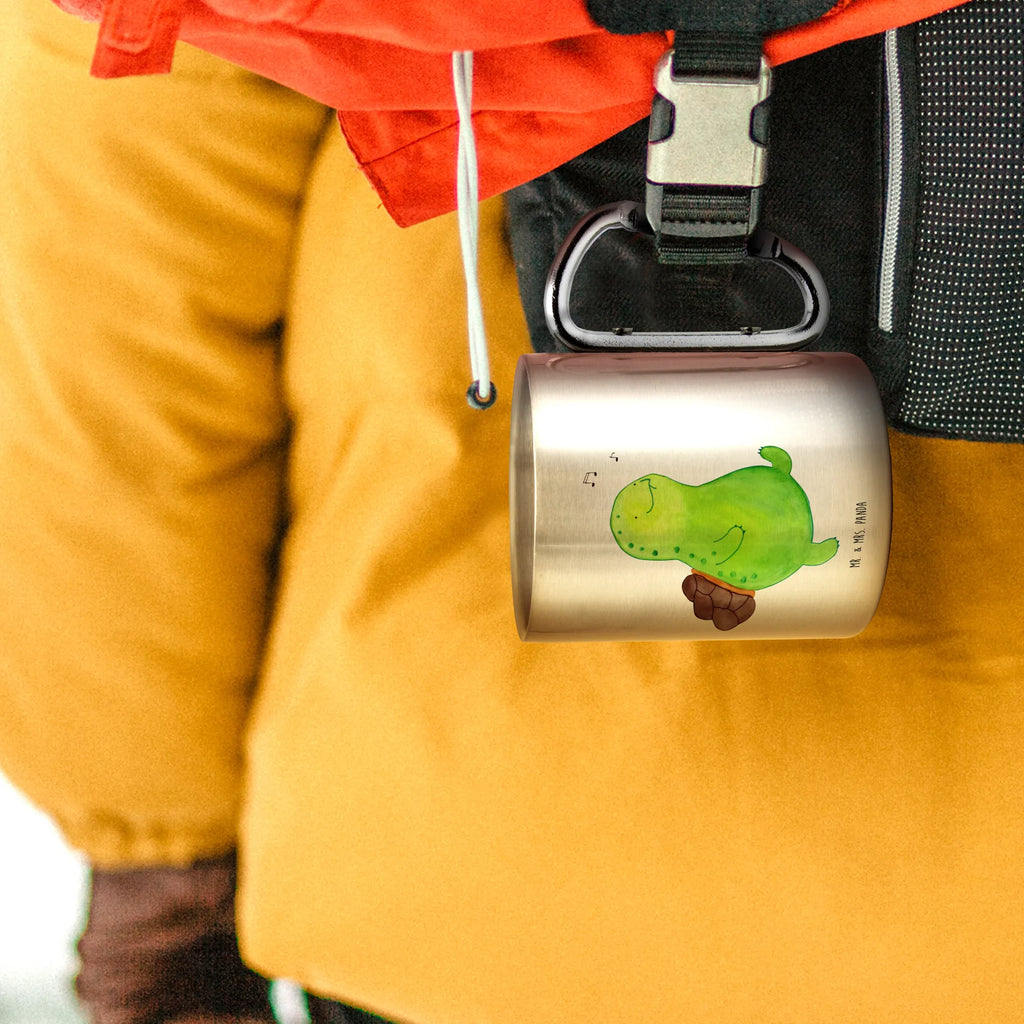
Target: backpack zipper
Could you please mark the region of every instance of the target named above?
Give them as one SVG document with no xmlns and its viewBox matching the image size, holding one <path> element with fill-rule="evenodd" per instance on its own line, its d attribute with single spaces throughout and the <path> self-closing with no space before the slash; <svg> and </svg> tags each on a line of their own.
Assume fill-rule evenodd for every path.
<svg viewBox="0 0 1024 1024">
<path fill-rule="evenodd" d="M 894 326 L 895 283 L 904 187 L 904 115 L 897 33 L 896 28 L 884 32 L 884 75 L 887 110 L 886 181 L 878 294 L 877 323 L 881 332 L 892 333 Z"/>
</svg>

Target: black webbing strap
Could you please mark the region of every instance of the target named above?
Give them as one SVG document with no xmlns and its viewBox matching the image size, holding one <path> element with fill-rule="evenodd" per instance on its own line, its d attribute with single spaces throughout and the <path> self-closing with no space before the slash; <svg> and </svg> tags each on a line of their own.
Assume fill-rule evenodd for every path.
<svg viewBox="0 0 1024 1024">
<path fill-rule="evenodd" d="M 759 73 L 762 50 L 762 36 L 756 33 L 697 32 L 678 28 L 675 35 L 672 63 L 673 74 L 677 77 L 688 75 L 703 77 L 747 78 L 756 79 Z"/>
<path fill-rule="evenodd" d="M 596 23 L 609 31 L 619 34 L 634 34 L 669 30 L 681 27 L 688 31 L 711 31 L 727 33 L 756 33 L 760 36 L 820 17 L 836 5 L 836 0 L 585 0 L 590 15 Z"/>
<path fill-rule="evenodd" d="M 690 264 L 709 265 L 740 262 L 747 256 L 747 240 L 756 220 L 752 215 L 752 190 L 735 189 L 701 190 L 666 186 L 663 191 L 661 228 L 656 235 L 656 245 L 659 263 L 668 264 Z M 728 230 L 726 234 L 711 236 L 686 233 L 689 227 L 716 225 Z"/>
</svg>

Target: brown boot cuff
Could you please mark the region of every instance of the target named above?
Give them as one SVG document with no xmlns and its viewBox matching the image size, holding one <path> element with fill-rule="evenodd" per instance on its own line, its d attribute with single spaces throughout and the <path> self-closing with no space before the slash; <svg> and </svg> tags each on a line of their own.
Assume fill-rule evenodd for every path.
<svg viewBox="0 0 1024 1024">
<path fill-rule="evenodd" d="M 269 1005 L 267 981 L 244 966 L 239 955 L 234 920 L 236 866 L 234 853 L 181 868 L 147 868 L 93 872 L 88 922 L 79 943 L 81 964 L 75 990 L 91 1024 L 163 1024 L 176 1018 L 201 1020 L 205 1013 L 218 1021 L 275 1020 Z"/>
</svg>

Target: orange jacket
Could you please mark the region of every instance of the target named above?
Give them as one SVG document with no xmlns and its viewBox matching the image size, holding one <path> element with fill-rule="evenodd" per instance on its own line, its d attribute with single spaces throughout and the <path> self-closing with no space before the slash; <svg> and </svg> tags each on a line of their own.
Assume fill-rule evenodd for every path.
<svg viewBox="0 0 1024 1024">
<path fill-rule="evenodd" d="M 453 209 L 457 126 L 449 54 L 453 50 L 475 50 L 474 125 L 480 157 L 481 197 L 497 194 L 544 173 L 647 115 L 651 106 L 653 65 L 670 43 L 665 33 L 618 37 L 596 27 L 582 0 L 515 0 L 483 5 L 473 0 L 390 0 L 386 4 L 365 0 L 55 0 L 62 8 L 101 22 L 92 73 L 100 77 L 167 71 L 178 37 L 334 107 L 351 148 L 394 219 L 405 226 Z M 965 2 L 961 0 L 840 0 L 824 18 L 771 35 L 765 44 L 769 60 L 778 64 L 842 42 L 915 21 Z"/>
</svg>

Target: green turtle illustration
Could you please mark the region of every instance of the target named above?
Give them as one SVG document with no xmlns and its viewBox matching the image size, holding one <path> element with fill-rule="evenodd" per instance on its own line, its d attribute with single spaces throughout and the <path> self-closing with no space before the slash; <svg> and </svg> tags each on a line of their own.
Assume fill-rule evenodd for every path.
<svg viewBox="0 0 1024 1024">
<path fill-rule="evenodd" d="M 792 460 L 787 451 L 775 446 L 764 446 L 758 453 L 769 465 L 747 466 L 702 484 L 688 485 L 660 474 L 648 474 L 629 483 L 616 496 L 609 521 L 613 535 L 621 549 L 633 558 L 655 561 L 678 560 L 694 571 L 683 583 L 683 591 L 698 618 L 711 620 L 718 629 L 729 630 L 749 618 L 755 609 L 754 593 L 782 582 L 803 567 L 825 564 L 838 553 L 837 538 L 814 542 L 811 507 L 804 491 L 791 474 Z"/>
</svg>

